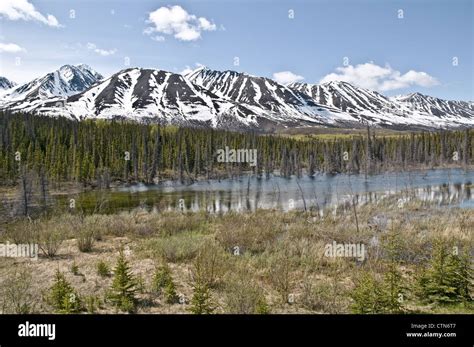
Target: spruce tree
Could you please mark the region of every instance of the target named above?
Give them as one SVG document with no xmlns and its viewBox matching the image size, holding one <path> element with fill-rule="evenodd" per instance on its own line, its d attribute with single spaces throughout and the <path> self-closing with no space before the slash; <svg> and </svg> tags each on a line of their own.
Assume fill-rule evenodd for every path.
<svg viewBox="0 0 474 347">
<path fill-rule="evenodd" d="M 172 282 L 171 272 L 168 265 L 165 262 L 165 264 L 156 268 L 155 273 L 153 277 L 152 284 L 152 290 L 158 294 L 161 294 L 164 288 L 166 288 L 169 282 Z"/>
<path fill-rule="evenodd" d="M 114 278 L 111 287 L 109 298 L 114 305 L 120 310 L 128 312 L 133 312 L 136 307 L 136 301 L 135 294 L 137 290 L 136 287 L 136 281 L 131 271 L 127 260 L 126 260 L 122 249 L 121 249 L 114 272 Z"/>
<path fill-rule="evenodd" d="M 190 311 L 195 314 L 212 314 L 215 310 L 215 306 L 212 299 L 211 292 L 208 286 L 204 284 L 196 283 L 193 289 L 194 289 L 193 296 L 191 300 L 191 306 Z"/>
<path fill-rule="evenodd" d="M 175 304 L 179 302 L 179 297 L 176 291 L 176 288 L 174 283 L 171 279 L 166 285 L 163 292 L 165 299 L 166 303 L 171 304 Z"/>
<path fill-rule="evenodd" d="M 431 260 L 427 269 L 423 269 L 423 272 L 419 275 L 417 283 L 417 293 L 419 298 L 423 301 L 429 303 L 449 304 L 472 300 L 470 294 L 473 275 L 470 258 L 467 254 L 460 254 L 457 248 L 451 243 L 441 240 L 437 240 L 434 245 Z"/>
<path fill-rule="evenodd" d="M 400 235 L 393 232 L 387 235 L 387 240 L 385 245 L 385 249 L 387 253 L 387 268 L 384 276 L 383 285 L 383 308 L 388 313 L 398 313 L 402 312 L 402 305 L 404 298 L 402 284 L 402 277 L 399 270 L 400 260 Z"/>
<path fill-rule="evenodd" d="M 270 309 L 266 300 L 264 296 L 262 296 L 262 298 L 257 302 L 256 311 L 257 314 L 268 314 L 270 313 Z"/>
<path fill-rule="evenodd" d="M 352 312 L 360 314 L 374 314 L 383 312 L 383 298 L 382 294 L 383 290 L 380 284 L 372 273 L 366 272 L 359 277 L 355 288 L 351 293 L 351 297 L 353 301 L 352 308 Z"/>
<path fill-rule="evenodd" d="M 53 307 L 57 313 L 63 313 L 67 314 L 80 312 L 82 308 L 81 300 L 71 285 L 66 279 L 64 275 L 58 269 L 55 275 L 55 280 L 50 290 L 49 302 Z"/>
</svg>

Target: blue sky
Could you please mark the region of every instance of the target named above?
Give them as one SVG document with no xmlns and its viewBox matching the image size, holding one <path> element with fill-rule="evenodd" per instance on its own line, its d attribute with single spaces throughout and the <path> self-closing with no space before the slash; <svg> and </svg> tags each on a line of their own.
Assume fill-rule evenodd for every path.
<svg viewBox="0 0 474 347">
<path fill-rule="evenodd" d="M 86 63 L 106 76 L 126 67 L 126 56 L 132 66 L 156 68 L 177 72 L 203 65 L 220 70 L 232 69 L 260 76 L 274 77 L 283 82 L 300 80 L 310 83 L 317 83 L 340 78 L 367 88 L 377 89 L 387 96 L 417 91 L 447 99 L 474 100 L 473 31 L 474 17 L 472 0 L 369 0 L 259 1 L 227 0 L 161 1 L 137 0 L 133 1 L 51 0 L 0 0 L 0 74 L 18 82 L 24 82 L 67 64 Z M 237 56 L 239 65 L 235 65 Z"/>
</svg>

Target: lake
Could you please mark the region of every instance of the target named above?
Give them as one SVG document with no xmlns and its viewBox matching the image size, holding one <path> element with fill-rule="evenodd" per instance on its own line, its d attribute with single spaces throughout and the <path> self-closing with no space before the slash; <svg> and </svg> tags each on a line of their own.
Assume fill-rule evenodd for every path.
<svg viewBox="0 0 474 347">
<path fill-rule="evenodd" d="M 311 177 L 298 177 L 284 178 L 274 175 L 260 178 L 253 175 L 244 176 L 239 179 L 204 180 L 187 185 L 169 181 L 154 185 L 139 184 L 102 191 L 89 191 L 70 198 L 77 198 L 86 211 L 90 211 L 100 202 L 104 203 L 101 212 L 110 213 L 120 211 L 130 211 L 139 207 L 152 211 L 169 210 L 197 211 L 206 209 L 211 212 L 244 211 L 259 209 L 277 209 L 285 211 L 293 209 L 316 208 L 321 209 L 347 205 L 353 200 L 358 204 L 362 204 L 378 202 L 397 193 L 404 192 L 409 196 L 438 205 L 459 206 L 465 208 L 474 208 L 474 199 L 471 193 L 473 188 L 474 171 L 465 171 L 461 169 L 434 169 L 436 170 L 396 172 L 373 175 L 366 179 L 364 175 L 353 175 L 339 174 L 335 175 L 321 174 Z M 405 201 L 402 197 L 399 201 L 402 205 Z"/>
</svg>

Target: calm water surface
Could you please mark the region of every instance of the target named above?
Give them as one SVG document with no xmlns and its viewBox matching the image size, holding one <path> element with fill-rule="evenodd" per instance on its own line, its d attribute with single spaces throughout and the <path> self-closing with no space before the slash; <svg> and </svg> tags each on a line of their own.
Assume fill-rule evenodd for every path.
<svg viewBox="0 0 474 347">
<path fill-rule="evenodd" d="M 472 194 L 474 178 L 474 171 L 465 171 L 461 169 L 439 169 L 435 170 L 388 173 L 370 176 L 366 180 L 364 175 L 347 175 L 343 174 L 333 175 L 321 174 L 314 177 L 286 178 L 276 176 L 258 178 L 252 175 L 244 176 L 239 179 L 231 179 L 200 181 L 186 186 L 175 182 L 166 182 L 156 185 L 146 185 L 140 184 L 112 189 L 99 193 L 94 191 L 81 193 L 79 197 L 87 210 L 98 204 L 98 200 L 105 201 L 103 212 L 130 211 L 139 207 L 151 210 L 171 210 L 176 209 L 196 211 L 206 209 L 211 212 L 244 211 L 260 208 L 267 209 L 273 208 L 282 210 L 299 209 L 316 207 L 320 209 L 346 204 L 353 199 L 359 204 L 381 201 L 391 195 L 404 192 L 413 197 L 439 205 L 459 206 L 466 208 L 474 208 L 474 198 Z"/>
</svg>

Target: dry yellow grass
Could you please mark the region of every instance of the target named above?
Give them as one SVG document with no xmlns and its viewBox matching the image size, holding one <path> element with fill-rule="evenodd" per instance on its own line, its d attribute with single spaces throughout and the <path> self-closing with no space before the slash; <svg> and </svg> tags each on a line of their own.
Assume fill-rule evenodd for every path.
<svg viewBox="0 0 474 347">
<path fill-rule="evenodd" d="M 398 209 L 394 198 L 376 206 L 369 205 L 357 208 L 360 232 L 356 231 L 352 210 L 334 215 L 327 210 L 324 217 L 312 212 L 298 212 L 260 211 L 242 214 L 211 215 L 204 213 L 181 214 L 172 212 L 160 214 L 146 213 L 142 211 L 112 215 L 96 215 L 83 218 L 65 215 L 38 222 L 43 224 L 40 230 L 52 226 L 62 232 L 65 238 L 55 256 L 49 258 L 41 255 L 37 261 L 23 258 L 0 258 L 0 288 L 5 285 L 15 269 L 28 268 L 31 274 L 31 290 L 36 298 L 35 312 L 52 312 L 44 299 L 58 269 L 63 273 L 82 298 L 95 297 L 99 303 L 96 313 L 112 313 L 117 311 L 105 300 L 113 277 L 102 277 L 97 272 L 97 264 L 102 261 L 113 269 L 121 247 L 125 247 L 125 253 L 134 275 L 141 283 L 142 290 L 136 295 L 139 300 L 138 313 L 189 313 L 194 283 L 199 276 L 212 284 L 212 294 L 217 313 L 246 311 L 263 295 L 272 313 L 339 313 L 350 312 L 351 301 L 349 294 L 360 271 L 365 270 L 383 274 L 387 235 L 397 234 L 402 241 L 399 247 L 402 261 L 400 270 L 406 283 L 412 283 L 415 269 L 428 261 L 433 240 L 441 237 L 455 241 L 459 248 L 471 252 L 474 248 L 474 214 L 472 210 L 437 208 L 413 201 Z M 185 300 L 176 304 L 167 304 L 161 296 L 151 293 L 152 279 L 156 264 L 163 261 L 168 262 L 178 294 Z M 334 241 L 341 243 L 363 243 L 367 248 L 366 260 L 360 263 L 353 258 L 332 258 L 324 255 L 325 246 Z M 76 238 L 82 229 L 95 229 L 95 238 L 91 252 L 79 252 Z M 10 240 L 15 233 L 21 234 L 29 223 L 22 222 L 9 226 L 3 241 Z M 444 308 L 425 307 L 414 302 L 407 302 L 407 308 L 421 312 L 450 311 Z M 71 273 L 71 264 L 77 264 L 79 275 Z M 245 295 L 252 296 L 254 300 L 244 300 Z M 469 307 L 460 312 L 473 312 Z M 243 282 L 244 289 L 235 282 Z"/>
</svg>

